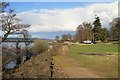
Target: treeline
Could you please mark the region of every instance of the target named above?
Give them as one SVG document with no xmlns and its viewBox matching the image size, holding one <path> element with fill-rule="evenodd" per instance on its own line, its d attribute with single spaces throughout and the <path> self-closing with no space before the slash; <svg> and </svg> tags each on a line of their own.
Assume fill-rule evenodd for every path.
<svg viewBox="0 0 120 80">
<path fill-rule="evenodd" d="M 56 39 L 58 41 L 69 41 L 80 42 L 88 40 L 93 41 L 97 41 L 108 42 L 108 40 L 115 40 L 119 41 L 120 39 L 120 34 L 119 36 L 120 32 L 120 18 L 117 18 L 113 19 L 113 21 L 108 24 L 111 26 L 110 30 L 106 29 L 108 28 L 103 28 L 102 26 L 100 17 L 96 16 L 95 15 L 95 20 L 92 22 L 94 23 L 84 22 L 82 24 L 78 25 L 78 27 L 76 29 L 76 34 L 74 35 L 68 34 L 70 33 L 66 34 L 64 34 L 61 36 L 61 40 L 59 36 L 56 36 L 55 40 Z"/>
</svg>

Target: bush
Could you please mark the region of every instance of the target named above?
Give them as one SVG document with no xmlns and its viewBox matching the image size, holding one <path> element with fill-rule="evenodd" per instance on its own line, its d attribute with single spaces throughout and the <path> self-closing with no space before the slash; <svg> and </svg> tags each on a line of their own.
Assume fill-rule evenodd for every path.
<svg viewBox="0 0 120 80">
<path fill-rule="evenodd" d="M 36 40 L 35 39 L 34 44 L 32 48 L 32 50 L 35 54 L 39 54 L 47 50 L 48 50 L 48 43 L 46 41 L 42 40 Z"/>
<path fill-rule="evenodd" d="M 102 43 L 102 41 L 98 40 L 100 41 L 96 41 L 94 42 L 101 43 Z"/>
</svg>

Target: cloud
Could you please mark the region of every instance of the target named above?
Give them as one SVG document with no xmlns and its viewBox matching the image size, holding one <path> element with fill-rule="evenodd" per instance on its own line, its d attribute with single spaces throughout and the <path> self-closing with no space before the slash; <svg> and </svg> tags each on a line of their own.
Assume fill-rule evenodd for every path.
<svg viewBox="0 0 120 80">
<path fill-rule="evenodd" d="M 18 17 L 23 20 L 22 22 L 24 23 L 31 24 L 31 27 L 29 29 L 30 32 L 44 32 L 61 31 L 75 31 L 77 26 L 83 22 L 91 22 L 91 24 L 94 20 L 95 15 L 97 15 L 101 18 L 101 22 L 103 27 L 107 27 L 108 29 L 110 28 L 109 23 L 110 22 L 115 18 L 118 17 L 118 2 L 113 2 L 115 3 L 100 3 L 94 4 L 84 7 L 75 8 L 67 9 L 53 9 L 55 10 L 43 9 L 35 10 L 24 12 L 18 14 Z"/>
</svg>

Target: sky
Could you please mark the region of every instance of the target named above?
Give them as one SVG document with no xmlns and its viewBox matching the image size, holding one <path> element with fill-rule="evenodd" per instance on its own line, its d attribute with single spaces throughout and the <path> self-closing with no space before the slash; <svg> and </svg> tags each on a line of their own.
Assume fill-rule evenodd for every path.
<svg viewBox="0 0 120 80">
<path fill-rule="evenodd" d="M 16 12 L 14 13 L 17 13 L 17 17 L 21 19 L 23 21 L 20 23 L 29 24 L 31 25 L 29 29 L 28 30 L 33 37 L 39 38 L 50 39 L 54 39 L 55 37 L 55 36 L 69 33 L 74 34 L 75 34 L 76 29 L 78 25 L 82 24 L 84 22 L 90 22 L 92 23 L 95 19 L 94 20 L 95 15 L 98 15 L 100 17 L 102 25 L 102 27 L 107 27 L 105 28 L 110 29 L 109 22 L 111 22 L 114 18 L 118 17 L 118 3 L 116 0 L 115 2 L 112 0 L 107 0 L 106 2 L 100 1 L 102 2 L 97 2 L 97 0 L 94 2 L 14 2 L 11 0 L 10 1 L 10 6 L 9 8 L 15 9 Z"/>
<path fill-rule="evenodd" d="M 10 2 L 10 7 L 9 8 L 15 9 L 17 13 L 22 12 L 30 11 L 31 10 L 46 9 L 52 10 L 59 9 L 67 9 L 74 8 L 83 7 L 87 6 L 91 4 L 94 4 L 96 2 Z"/>
<path fill-rule="evenodd" d="M 5 1 L 14 2 L 114 2 L 119 0 L 7 0 Z"/>
</svg>

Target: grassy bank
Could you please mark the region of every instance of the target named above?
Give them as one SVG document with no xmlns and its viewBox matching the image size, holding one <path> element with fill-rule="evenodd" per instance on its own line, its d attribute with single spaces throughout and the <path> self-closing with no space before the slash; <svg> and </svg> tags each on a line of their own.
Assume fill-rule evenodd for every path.
<svg viewBox="0 0 120 80">
<path fill-rule="evenodd" d="M 68 46 L 69 50 L 67 53 L 68 56 L 76 60 L 77 63 L 78 61 L 79 67 L 84 68 L 90 69 L 91 70 L 95 73 L 105 78 L 113 78 L 118 77 L 118 52 L 117 54 L 118 50 L 118 46 L 117 44 L 111 45 L 106 45 L 100 44 L 102 45 L 71 45 L 69 48 Z M 98 55 L 86 55 L 76 54 L 80 52 L 90 52 L 103 53 L 107 53 L 105 54 L 109 53 L 113 55 L 102 56 Z"/>
</svg>

